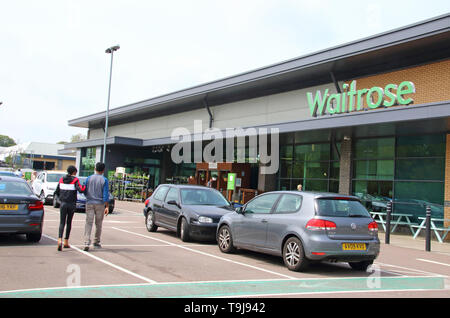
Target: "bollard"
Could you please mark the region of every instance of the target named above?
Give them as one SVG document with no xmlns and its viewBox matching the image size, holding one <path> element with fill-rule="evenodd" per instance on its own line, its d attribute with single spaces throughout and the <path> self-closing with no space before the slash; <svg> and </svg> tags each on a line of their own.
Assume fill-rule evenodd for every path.
<svg viewBox="0 0 450 318">
<path fill-rule="evenodd" d="M 431 251 L 431 208 L 432 207 L 428 206 L 426 208 L 426 251 L 429 252 Z"/>
<path fill-rule="evenodd" d="M 386 225 L 385 242 L 385 244 L 390 244 L 391 223 L 392 204 L 392 202 L 388 202 L 387 205 Z"/>
</svg>

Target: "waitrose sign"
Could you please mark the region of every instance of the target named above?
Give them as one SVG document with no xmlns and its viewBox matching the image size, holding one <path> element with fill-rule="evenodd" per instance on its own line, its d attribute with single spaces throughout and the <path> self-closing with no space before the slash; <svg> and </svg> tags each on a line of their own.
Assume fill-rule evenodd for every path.
<svg viewBox="0 0 450 318">
<path fill-rule="evenodd" d="M 398 85 L 394 84 L 388 84 L 384 89 L 380 87 L 373 87 L 367 90 L 367 88 L 356 90 L 356 79 L 349 84 L 343 84 L 344 93 L 328 95 L 329 89 L 325 90 L 323 96 L 321 91 L 317 91 L 315 94 L 308 92 L 307 99 L 311 115 L 315 117 L 327 114 L 336 114 L 355 111 L 359 111 L 365 109 L 375 109 L 379 107 L 390 107 L 396 105 L 408 105 L 413 103 L 413 98 L 405 98 L 405 95 L 415 93 L 415 87 L 413 83 L 409 81 L 402 82 Z M 363 105 L 365 100 L 367 106 Z"/>
</svg>

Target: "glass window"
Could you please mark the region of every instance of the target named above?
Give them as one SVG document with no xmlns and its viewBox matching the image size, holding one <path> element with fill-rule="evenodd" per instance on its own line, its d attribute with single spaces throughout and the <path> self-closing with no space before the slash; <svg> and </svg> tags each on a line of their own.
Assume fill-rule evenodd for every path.
<svg viewBox="0 0 450 318">
<path fill-rule="evenodd" d="M 436 135 L 409 136 L 401 136 L 397 138 L 397 157 L 435 157 L 444 156 L 446 147 L 445 140 L 445 134 L 440 134 Z"/>
<path fill-rule="evenodd" d="M 169 189 L 169 187 L 165 186 L 161 187 L 159 187 L 156 191 L 156 192 L 153 197 L 154 197 L 154 199 L 161 201 L 163 201 L 166 194 Z"/>
<path fill-rule="evenodd" d="M 425 216 L 426 211 L 426 207 L 428 204 L 431 208 L 432 217 L 437 218 L 443 218 L 444 212 L 443 201 L 444 203 L 444 189 L 445 187 L 444 182 L 395 182 L 394 212 L 401 213 L 413 214 L 415 218 L 419 216 Z M 419 221 L 416 218 L 415 221 Z"/>
<path fill-rule="evenodd" d="M 373 159 L 394 158 L 395 152 L 394 153 L 395 145 L 395 138 L 372 138 L 370 139 L 360 139 L 355 142 L 355 149 L 354 153 L 356 159 Z"/>
<path fill-rule="evenodd" d="M 280 184 L 279 189 L 284 191 L 292 189 L 291 188 L 291 179 L 280 179 Z"/>
<path fill-rule="evenodd" d="M 298 195 L 290 194 L 286 194 L 281 197 L 281 198 L 276 208 L 275 213 L 291 213 L 295 212 L 299 210 L 302 202 L 302 196 Z"/>
<path fill-rule="evenodd" d="M 23 182 L 5 181 L 0 181 L 0 194 L 5 195 L 16 195 L 29 196 L 33 193 L 27 183 Z"/>
<path fill-rule="evenodd" d="M 304 184 L 303 185 L 303 190 L 308 191 L 312 191 L 327 192 L 328 190 L 328 180 L 312 180 L 306 179 Z"/>
<path fill-rule="evenodd" d="M 445 158 L 422 158 L 418 159 L 411 158 L 407 159 L 398 159 L 396 162 L 396 179 L 403 180 L 444 180 L 445 162 Z"/>
<path fill-rule="evenodd" d="M 352 217 L 356 216 L 365 217 L 370 217 L 369 213 L 359 201 L 353 200 L 340 199 L 332 198 L 322 198 L 316 200 L 317 204 L 316 207 L 316 211 L 319 216 L 339 217 Z"/>
<path fill-rule="evenodd" d="M 356 179 L 365 179 L 388 180 L 392 180 L 394 177 L 394 160 L 355 160 L 354 163 L 354 175 Z"/>
<path fill-rule="evenodd" d="M 329 142 L 324 144 L 317 144 L 295 145 L 295 161 L 323 161 L 330 160 L 330 146 Z"/>
<path fill-rule="evenodd" d="M 66 175 L 64 174 L 57 174 L 49 173 L 47 176 L 47 182 L 59 182 L 60 179 Z"/>
<path fill-rule="evenodd" d="M 283 178 L 289 178 L 291 177 L 292 169 L 292 161 L 284 160 L 280 160 L 280 177 Z"/>
<path fill-rule="evenodd" d="M 269 214 L 271 211 L 274 204 L 277 200 L 279 198 L 279 194 L 266 194 L 268 195 L 263 195 L 254 199 L 248 203 L 245 209 L 245 213 L 265 214 Z"/>
<path fill-rule="evenodd" d="M 306 166 L 305 173 L 305 178 L 309 178 L 326 179 L 328 178 L 328 174 L 329 162 L 306 162 L 305 165 Z"/>
<path fill-rule="evenodd" d="M 181 189 L 181 195 L 182 203 L 186 205 L 203 205 L 224 206 L 228 206 L 229 204 L 227 200 L 218 191 L 205 189 Z"/>
<path fill-rule="evenodd" d="M 353 194 L 359 198 L 364 206 L 369 210 L 378 212 L 385 211 L 387 207 L 387 203 L 392 200 L 393 188 L 393 181 L 353 181 Z"/>
<path fill-rule="evenodd" d="M 166 203 L 170 201 L 172 201 L 179 202 L 178 189 L 176 188 L 170 188 L 169 192 L 167 194 L 165 201 Z"/>
</svg>

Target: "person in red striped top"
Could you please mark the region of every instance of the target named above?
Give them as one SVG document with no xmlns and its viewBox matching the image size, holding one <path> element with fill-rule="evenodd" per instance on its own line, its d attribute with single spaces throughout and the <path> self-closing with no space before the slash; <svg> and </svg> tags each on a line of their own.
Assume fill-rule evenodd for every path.
<svg viewBox="0 0 450 318">
<path fill-rule="evenodd" d="M 65 226 L 66 228 L 66 234 L 64 240 L 64 248 L 71 248 L 68 242 L 71 230 L 73 216 L 76 209 L 77 193 L 78 192 L 82 193 L 85 192 L 85 186 L 81 185 L 78 178 L 76 177 L 77 171 L 76 167 L 70 165 L 67 170 L 68 174 L 60 179 L 57 187 L 55 191 L 55 195 L 57 195 L 61 203 L 60 206 L 60 220 L 58 240 L 58 251 L 62 251 L 62 239 Z"/>
</svg>

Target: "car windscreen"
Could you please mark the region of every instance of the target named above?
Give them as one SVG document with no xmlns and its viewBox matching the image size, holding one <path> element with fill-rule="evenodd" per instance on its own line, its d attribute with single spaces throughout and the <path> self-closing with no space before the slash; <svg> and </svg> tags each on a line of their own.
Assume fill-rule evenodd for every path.
<svg viewBox="0 0 450 318">
<path fill-rule="evenodd" d="M 336 217 L 371 217 L 369 213 L 365 208 L 359 201 L 348 198 L 335 198 L 331 197 L 329 198 L 318 198 L 316 201 L 316 211 L 317 215 L 321 216 Z"/>
<path fill-rule="evenodd" d="M 11 172 L 4 171 L 0 171 L 0 176 L 6 176 L 17 177 L 17 175 Z"/>
<path fill-rule="evenodd" d="M 59 182 L 60 179 L 66 175 L 64 174 L 48 174 L 47 177 L 47 182 Z"/>
<path fill-rule="evenodd" d="M 205 205 L 224 206 L 229 205 L 228 201 L 218 192 L 213 190 L 203 189 L 181 189 L 181 196 L 182 204 L 187 205 Z"/>
<path fill-rule="evenodd" d="M 16 181 L 4 181 L 0 180 L 0 195 L 23 195 L 27 196 L 32 194 L 32 192 L 30 188 L 27 183 L 19 181 L 15 182 Z"/>
</svg>

